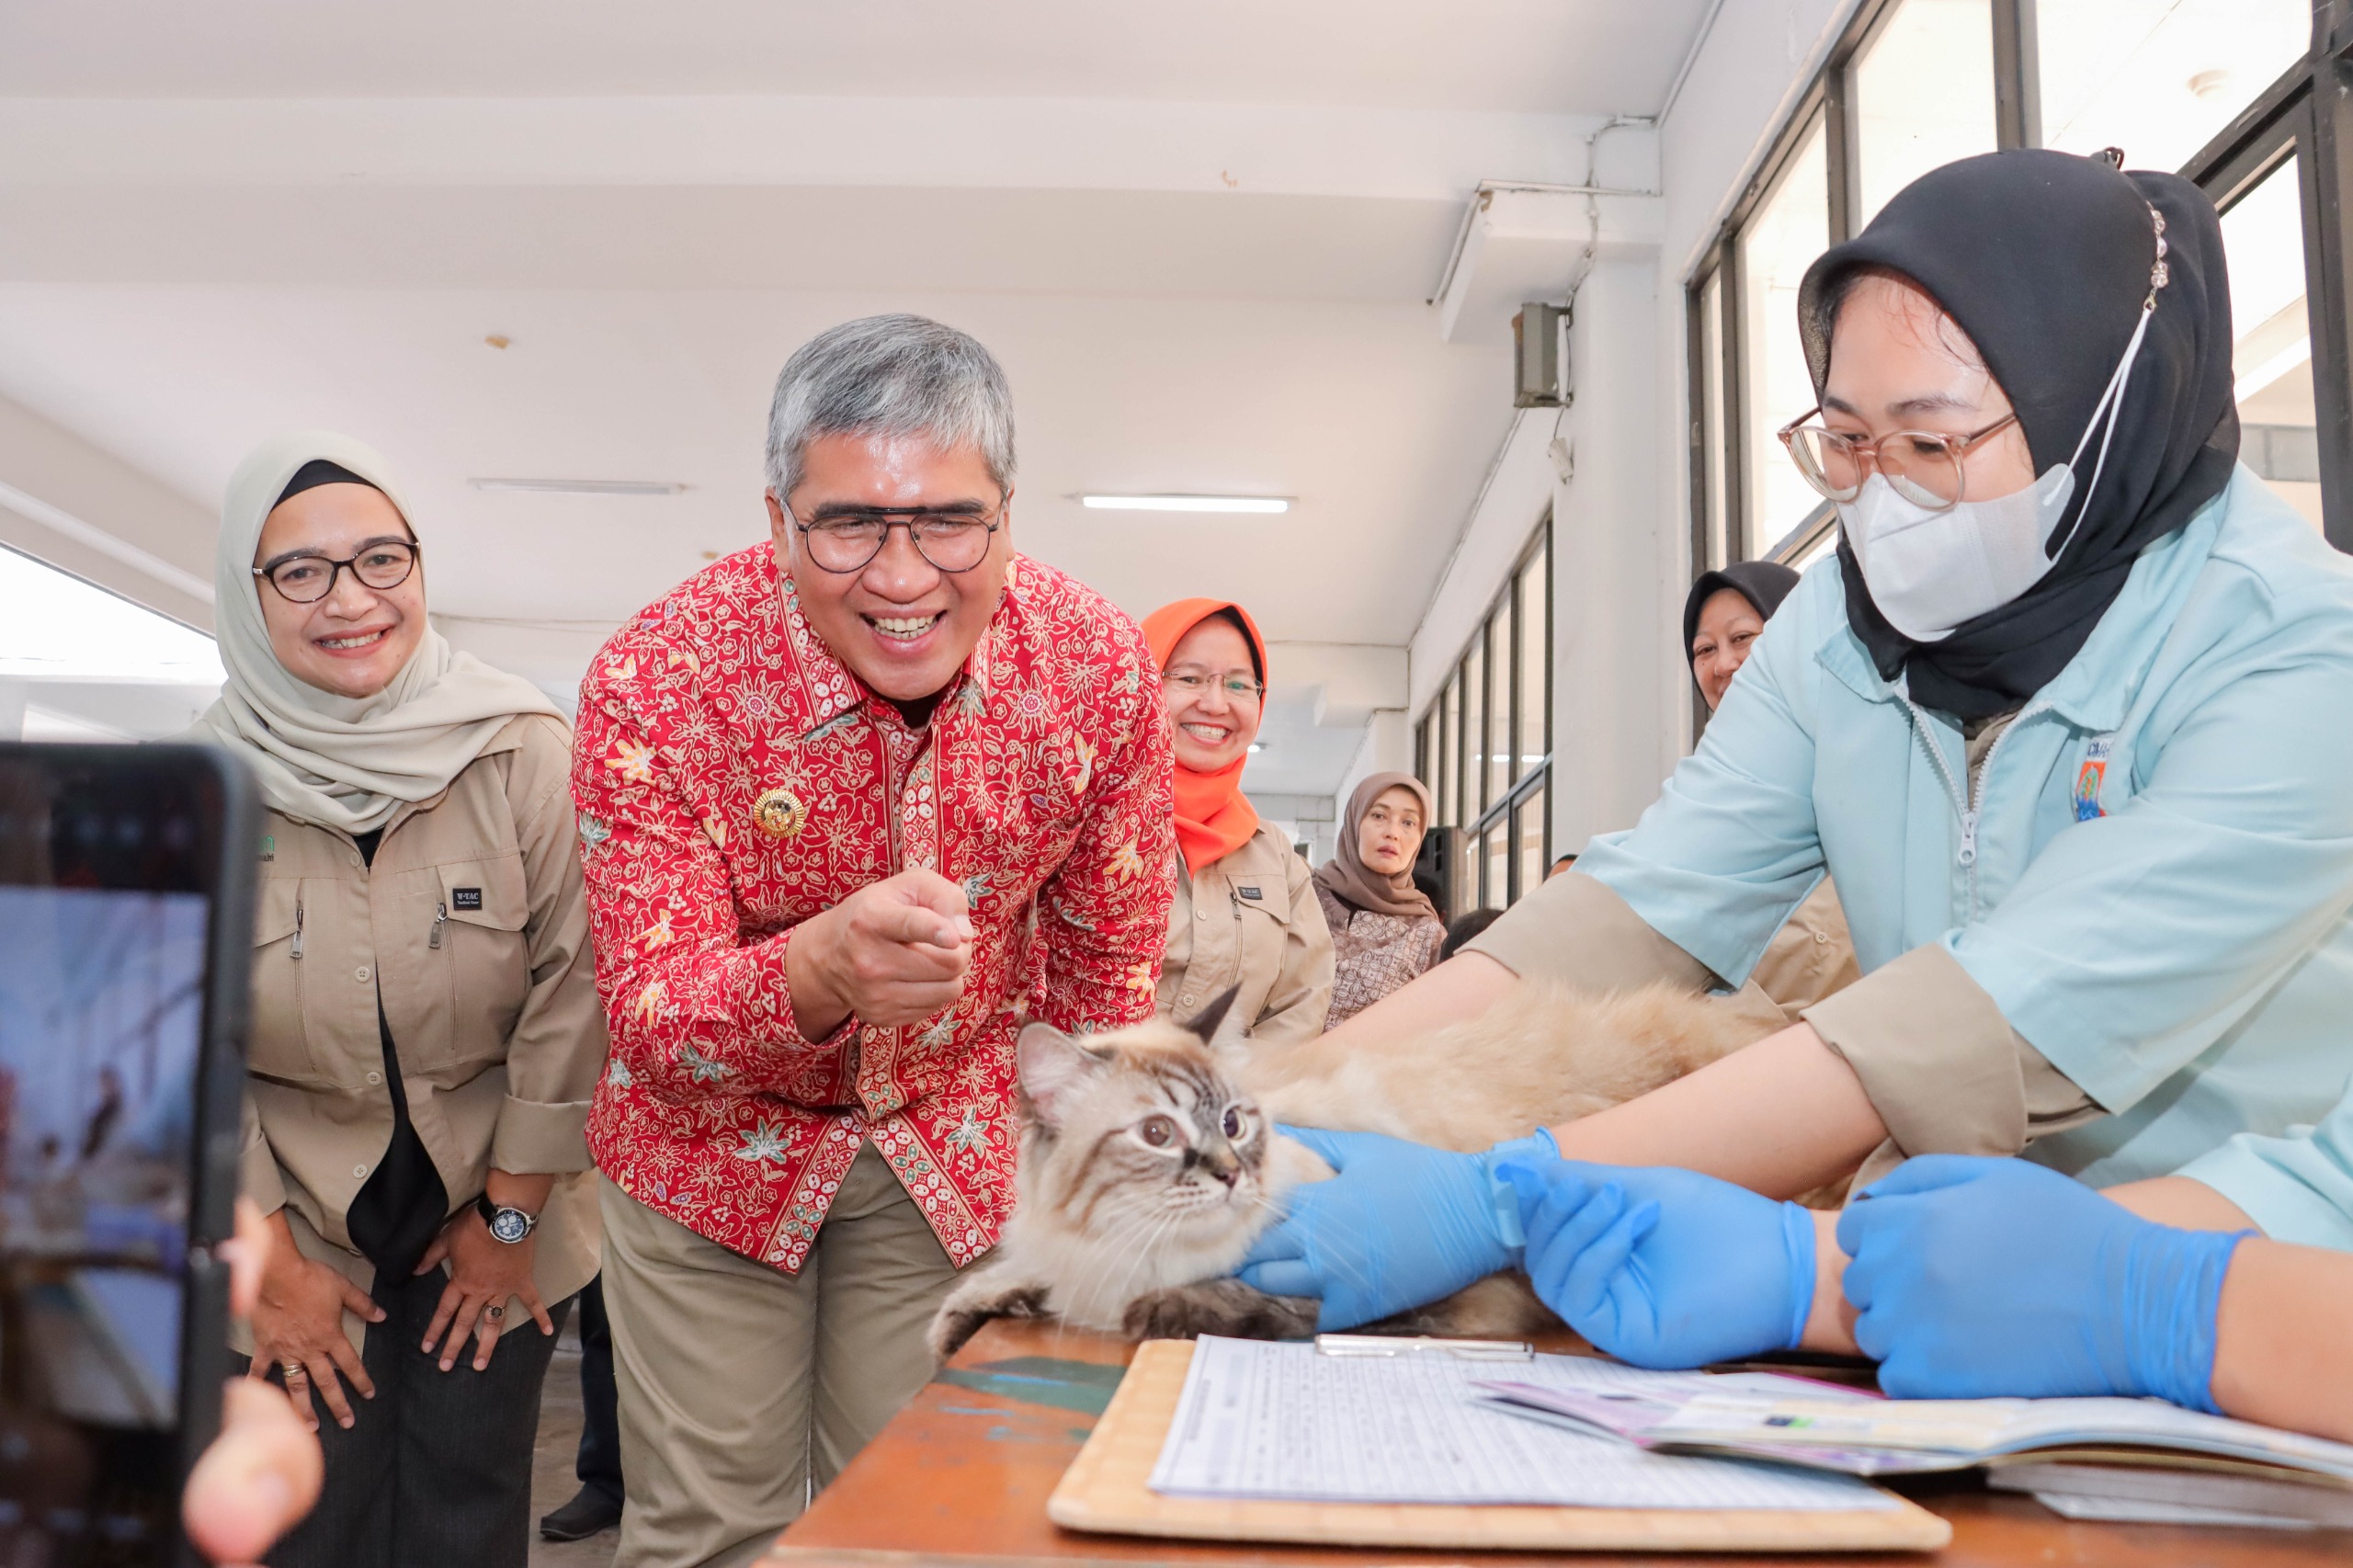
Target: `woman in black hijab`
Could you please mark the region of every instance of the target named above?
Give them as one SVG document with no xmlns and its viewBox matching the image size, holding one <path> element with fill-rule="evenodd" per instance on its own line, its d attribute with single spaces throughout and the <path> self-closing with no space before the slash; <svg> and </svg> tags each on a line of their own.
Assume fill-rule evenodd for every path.
<svg viewBox="0 0 2353 1568">
<path fill-rule="evenodd" d="M 1683 644 L 1692 674 L 1711 713 L 1720 706 L 1732 679 L 1747 656 L 1756 636 L 1799 583 L 1799 575 L 1793 569 L 1772 561 L 1745 561 L 1701 574 L 1688 594 L 1683 619 Z"/>
<path fill-rule="evenodd" d="M 1529 978 L 1598 991 L 1744 983 L 1794 906 L 1834 874 L 1864 975 L 1785 1028 L 1657 1091 L 1553 1131 L 1568 1161 L 1704 1171 L 1777 1199 L 1926 1153 L 2034 1155 L 2153 1217 L 2198 1227 L 2308 1228 L 2311 1199 L 2276 1135 L 2327 1116 L 2345 1085 L 2340 1020 L 2353 1005 L 2353 568 L 2256 477 L 2236 467 L 2227 279 L 2217 213 L 2187 181 L 2053 152 L 2023 150 L 1966 160 L 1925 175 L 1809 272 L 1800 300 L 1820 413 L 1787 432 L 1793 459 L 1840 511 L 1840 570 L 1805 576 L 1756 643 L 1729 699 L 1635 828 L 1594 838 L 1572 872 L 1547 881 L 1461 953 L 1334 1032 L 1377 1044 L 1477 1014 Z M 1419 1305 L 1515 1260 L 1488 1213 L 1481 1160 L 1354 1138 L 1338 1178 L 1304 1187 L 1256 1256 L 1313 1263 L 1252 1280 L 1324 1299 L 1324 1327 Z M 1611 1345 L 1647 1365 L 1690 1364 L 1794 1343 L 1812 1331 L 1814 1269 L 1828 1232 L 1768 1204 L 1769 1310 L 1652 1301 L 1655 1343 Z M 1660 1187 L 1675 1172 L 1605 1172 L 1651 1218 L 1625 1251 L 1646 1279 L 1711 1278 L 1712 1239 Z M 1556 1188 L 1592 1173 L 1574 1164 L 1548 1167 Z M 1421 1207 L 1384 1201 L 1408 1176 Z"/>
</svg>

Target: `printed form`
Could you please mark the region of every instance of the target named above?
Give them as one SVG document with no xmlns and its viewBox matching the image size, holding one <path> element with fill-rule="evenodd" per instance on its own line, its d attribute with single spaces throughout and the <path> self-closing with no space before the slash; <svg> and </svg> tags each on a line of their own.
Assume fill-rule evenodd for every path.
<svg viewBox="0 0 2353 1568">
<path fill-rule="evenodd" d="M 1497 1363 L 1425 1354 L 1387 1358 L 1327 1358 L 1308 1343 L 1199 1339 L 1175 1418 L 1151 1482 L 1154 1490 L 1174 1495 L 1385 1503 L 1558 1505 L 1635 1508 L 1745 1509 L 1871 1509 L 1898 1507 L 1896 1500 L 1855 1479 L 1735 1460 L 1649 1452 L 1612 1437 L 1585 1434 L 1505 1414 L 1477 1403 L 1475 1381 L 1495 1378 Z M 1510 1367 L 1513 1380 L 1552 1386 L 1591 1389 L 1689 1382 L 1688 1375 L 1648 1372 L 1587 1358 L 1541 1355 Z"/>
</svg>

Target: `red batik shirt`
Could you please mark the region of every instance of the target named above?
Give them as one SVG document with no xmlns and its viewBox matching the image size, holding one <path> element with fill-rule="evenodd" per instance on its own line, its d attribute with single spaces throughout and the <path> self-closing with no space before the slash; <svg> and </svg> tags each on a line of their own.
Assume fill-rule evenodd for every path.
<svg viewBox="0 0 2353 1568">
<path fill-rule="evenodd" d="M 595 658 L 582 688 L 573 773 L 599 983 L 613 1047 L 587 1127 L 597 1165 L 635 1199 L 733 1250 L 794 1273 L 862 1142 L 877 1146 L 961 1267 L 993 1245 L 1015 1199 L 1014 1037 L 1025 1015 L 1074 1032 L 1124 1026 L 1150 1016 L 1166 931 L 1173 833 L 1172 755 L 1158 684 L 1142 631 L 1108 602 L 1058 572 L 1019 556 L 978 647 L 920 732 L 865 688 L 818 640 L 765 542 L 708 567 L 616 633 Z M 822 1041 L 797 1030 L 785 957 L 792 927 L 866 885 L 916 866 L 962 883 L 977 935 L 963 996 L 949 1010 L 906 1028 L 865 1028 L 855 1017 Z"/>
</svg>

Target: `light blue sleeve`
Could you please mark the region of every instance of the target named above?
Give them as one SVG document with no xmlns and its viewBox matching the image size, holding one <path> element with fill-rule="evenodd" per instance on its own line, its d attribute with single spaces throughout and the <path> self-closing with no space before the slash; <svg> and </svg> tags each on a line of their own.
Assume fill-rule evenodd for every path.
<svg viewBox="0 0 2353 1568">
<path fill-rule="evenodd" d="M 2276 1137 L 2243 1133 L 2182 1168 L 2177 1174 L 2196 1179 L 2230 1199 L 2274 1240 L 2353 1252 L 2353 1093 L 2349 1093 L 2321 1125 Z M 2341 1059 L 2348 1047 L 2342 1039 L 2331 1044 Z"/>
<path fill-rule="evenodd" d="M 2252 642 L 2236 656 L 2203 666 L 2140 792 L 2111 814 L 2057 833 L 1996 910 L 1944 938 L 1949 949 L 2021 1035 L 2109 1111 L 2121 1113 L 2201 1054 L 2276 990 L 2336 986 L 2335 965 L 2297 972 L 2340 928 L 2353 900 L 2353 625 L 2341 616 Z M 2342 1082 L 2345 1045 L 2313 1040 L 2311 1071 Z M 2353 991 L 2313 1000 L 2353 1010 Z"/>
<path fill-rule="evenodd" d="M 1643 920 L 1734 987 L 1740 984 L 1790 914 L 1820 881 L 1824 866 L 1813 796 L 1815 741 L 1801 712 L 1799 683 L 1809 679 L 1814 665 L 1807 650 L 1813 618 L 1799 612 L 1810 584 L 1768 624 L 1692 755 L 1682 760 L 1632 830 L 1596 837 L 1576 867 L 1613 889 Z"/>
</svg>

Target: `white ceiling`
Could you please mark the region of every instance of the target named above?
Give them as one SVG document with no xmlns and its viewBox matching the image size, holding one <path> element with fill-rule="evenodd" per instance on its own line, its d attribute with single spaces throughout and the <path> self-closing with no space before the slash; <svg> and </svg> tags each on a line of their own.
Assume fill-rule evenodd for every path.
<svg viewBox="0 0 2353 1568">
<path fill-rule="evenodd" d="M 324 0 L 13 0 L 0 11 L 0 93 L 26 96 L 158 97 L 540 96 L 672 94 L 1142 98 L 1192 101 L 1369 105 L 1483 110 L 1649 113 L 1656 109 L 1691 38 L 1701 0 L 1191 0 L 1158 5 L 1115 0 L 404 0 L 395 6 Z"/>
<path fill-rule="evenodd" d="M 1497 330 L 1442 340 L 1427 299 L 1478 179 L 1578 180 L 1599 114 L 1654 109 L 1688 45 L 1705 0 L 1111 6 L 1090 4 L 512 4 L 12 0 L 0 9 L 0 391 L 209 507 L 244 451 L 279 428 L 323 424 L 385 449 L 414 496 L 438 611 L 535 679 L 573 680 L 598 634 L 704 561 L 761 536 L 760 443 L 770 380 L 792 347 L 826 324 L 879 310 L 919 310 L 976 333 L 1010 371 L 1021 428 L 1017 540 L 1138 613 L 1188 593 L 1243 598 L 1277 644 L 1406 644 L 1508 421 L 1508 345 Z M 1326 709 L 1320 684 L 1281 693 L 1252 789 L 1306 795 L 1335 789 L 1354 755 L 1365 709 Z M 1085 513 L 1072 498 L 1093 490 L 1269 493 L 1298 497 L 1289 517 L 1226 519 Z M 483 494 L 464 483 L 478 475 L 659 479 L 689 488 L 654 499 Z M 1602 178 L 1647 184 L 1651 152 L 1640 133 L 1608 142 Z M 209 545 L 145 546 L 198 563 Z"/>
</svg>

